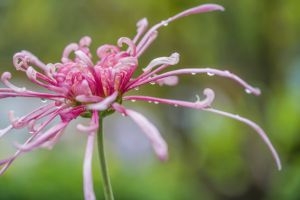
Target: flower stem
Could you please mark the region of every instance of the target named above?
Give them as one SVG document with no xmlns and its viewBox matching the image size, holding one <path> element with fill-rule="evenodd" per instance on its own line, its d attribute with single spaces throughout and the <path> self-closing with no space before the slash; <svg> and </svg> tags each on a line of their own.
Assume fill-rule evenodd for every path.
<svg viewBox="0 0 300 200">
<path fill-rule="evenodd" d="M 109 179 L 108 171 L 106 163 L 104 148 L 103 125 L 103 119 L 100 113 L 99 114 L 99 125 L 97 137 L 98 141 L 98 149 L 100 165 L 102 176 L 102 181 L 103 183 L 105 200 L 114 200 L 114 198 L 111 185 L 110 182 L 110 177 Z"/>
</svg>

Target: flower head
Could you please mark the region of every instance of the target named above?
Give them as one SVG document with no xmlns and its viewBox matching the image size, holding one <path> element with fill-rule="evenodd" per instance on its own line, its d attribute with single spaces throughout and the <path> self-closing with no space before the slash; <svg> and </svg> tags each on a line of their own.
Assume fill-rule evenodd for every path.
<svg viewBox="0 0 300 200">
<path fill-rule="evenodd" d="M 12 75 L 8 72 L 3 72 L 1 80 L 7 88 L 0 88 L 0 98 L 17 97 L 27 97 L 47 99 L 51 102 L 22 117 L 15 117 L 13 111 L 9 112 L 10 125 L 0 131 L 0 138 L 13 129 L 28 127 L 31 135 L 24 144 L 17 144 L 18 151 L 7 159 L 0 161 L 0 174 L 4 173 L 14 160 L 23 153 L 41 147 L 52 148 L 56 143 L 69 123 L 79 116 L 91 118 L 90 126 L 78 124 L 77 128 L 88 135 L 86 152 L 84 162 L 84 190 L 86 199 L 95 199 L 91 173 L 91 163 L 95 133 L 99 126 L 98 119 L 116 111 L 131 118 L 137 123 L 149 139 L 159 159 L 164 160 L 168 159 L 168 150 L 167 145 L 156 127 L 141 114 L 122 105 L 122 101 L 147 101 L 184 107 L 211 112 L 241 121 L 251 127 L 260 135 L 271 151 L 280 170 L 281 166 L 279 157 L 263 130 L 253 122 L 245 118 L 212 108 L 212 103 L 215 97 L 213 90 L 206 88 L 203 92 L 205 99 L 194 102 L 167 99 L 145 96 L 126 96 L 126 92 L 148 84 L 154 84 L 174 86 L 178 81 L 178 75 L 189 74 L 203 74 L 221 76 L 232 80 L 243 87 L 248 94 L 260 95 L 260 90 L 251 86 L 231 72 L 208 68 L 187 68 L 161 73 L 165 70 L 179 62 L 179 54 L 175 52 L 166 57 L 154 58 L 147 66 L 142 67 L 143 73 L 136 77 L 132 76 L 139 67 L 138 61 L 140 57 L 156 38 L 158 34 L 158 29 L 167 25 L 174 20 L 193 14 L 219 10 L 224 11 L 223 7 L 213 4 L 205 4 L 182 12 L 155 25 L 146 32 L 149 23 L 145 18 L 137 22 L 137 35 L 132 39 L 123 36 L 118 40 L 116 45 L 107 44 L 100 46 L 97 50 L 98 61 L 94 63 L 92 59 L 92 54 L 89 49 L 91 38 L 85 36 L 77 43 L 70 44 L 64 49 L 61 62 L 53 64 L 45 64 L 27 50 L 14 54 L 13 63 L 17 70 L 25 72 L 30 81 L 50 91 L 49 93 L 36 92 L 15 85 L 10 82 Z M 61 122 L 46 130 L 48 124 L 59 117 Z"/>
</svg>

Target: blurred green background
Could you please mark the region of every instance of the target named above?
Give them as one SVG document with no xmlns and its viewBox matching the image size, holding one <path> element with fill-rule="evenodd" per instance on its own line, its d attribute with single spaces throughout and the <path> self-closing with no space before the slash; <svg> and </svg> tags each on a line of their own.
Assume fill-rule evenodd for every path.
<svg viewBox="0 0 300 200">
<path fill-rule="evenodd" d="M 219 116 L 199 111 L 145 103 L 126 103 L 126 105 L 146 115 L 160 130 L 169 145 L 171 159 L 166 163 L 161 163 L 154 156 L 151 147 L 141 131 L 132 121 L 116 114 L 105 119 L 106 148 L 114 192 L 116 200 L 197 200 L 282 199 L 293 200 L 300 199 L 300 102 L 300 21 L 300 0 L 242 0 L 217 0 L 213 1 L 191 0 L 186 1 L 174 0 L 119 0 L 53 0 L 49 1 L 35 0 L 0 0 L 0 73 L 9 70 L 14 74 L 14 82 L 35 89 L 22 73 L 15 70 L 12 64 L 12 57 L 14 53 L 24 49 L 31 51 L 45 62 L 56 62 L 60 60 L 62 51 L 67 44 L 78 41 L 84 34 L 93 37 L 92 50 L 105 43 L 115 44 L 118 38 L 123 36 L 134 37 L 136 29 L 135 22 L 146 16 L 152 25 L 183 10 L 204 3 L 218 3 L 226 7 L 226 12 L 217 12 L 190 16 L 172 23 L 166 28 L 161 28 L 157 39 L 152 46 L 140 59 L 140 67 L 145 66 L 151 59 L 177 52 L 181 53 L 181 62 L 173 68 L 190 67 L 212 67 L 229 70 L 236 73 L 253 85 L 260 87 L 263 93 L 260 97 L 248 95 L 238 86 L 229 80 L 201 75 L 180 77 L 180 85 L 173 87 L 146 86 L 133 93 L 194 101 L 204 88 L 209 87 L 216 91 L 216 99 L 214 107 L 244 116 L 258 123 L 266 131 L 280 155 L 283 163 L 283 170 L 278 172 L 268 150 L 253 130 L 238 122 Z M 82 180 L 82 164 L 85 147 L 86 137 L 74 128 L 79 119 L 67 129 L 63 138 L 52 151 L 38 150 L 27 154 L 18 159 L 0 179 L 0 200 L 75 199 L 83 199 Z M 25 99 L 1 99 L 0 104 L 0 127 L 4 128 L 9 123 L 7 115 L 8 110 L 15 110 L 17 115 L 24 114 L 43 103 L 39 100 Z M 14 153 L 14 141 L 23 141 L 26 136 L 26 130 L 17 130 L 0 140 L 0 160 Z M 93 170 L 95 188 L 98 199 L 103 199 L 97 152 L 95 152 Z"/>
</svg>

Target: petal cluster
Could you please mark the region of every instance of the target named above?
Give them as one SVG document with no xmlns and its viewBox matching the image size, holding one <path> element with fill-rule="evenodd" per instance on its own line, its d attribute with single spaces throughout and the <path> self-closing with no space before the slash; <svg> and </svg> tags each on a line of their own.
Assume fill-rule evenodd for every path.
<svg viewBox="0 0 300 200">
<path fill-rule="evenodd" d="M 209 76 L 219 76 L 230 79 L 238 84 L 248 93 L 259 95 L 260 90 L 251 86 L 239 77 L 229 71 L 209 68 L 186 68 L 175 70 L 168 70 L 174 65 L 179 63 L 179 54 L 175 52 L 169 56 L 155 58 L 146 66 L 139 66 L 138 61 L 140 57 L 153 42 L 157 38 L 159 29 L 180 18 L 194 14 L 213 11 L 223 11 L 224 7 L 214 4 L 205 4 L 187 10 L 160 22 L 148 29 L 148 22 L 146 17 L 137 22 L 137 32 L 133 39 L 122 37 L 118 40 L 116 45 L 106 44 L 99 47 L 96 52 L 97 58 L 93 59 L 89 47 L 92 39 L 86 36 L 77 43 L 71 43 L 63 50 L 61 62 L 45 64 L 30 52 L 24 51 L 14 54 L 13 63 L 16 69 L 25 73 L 29 80 L 41 87 L 45 88 L 48 92 L 36 92 L 23 87 L 15 86 L 10 80 L 13 76 L 8 72 L 2 73 L 1 80 L 7 88 L 0 88 L 0 98 L 21 97 L 46 99 L 48 103 L 21 117 L 15 117 L 13 111 L 9 112 L 10 125 L 0 131 L 0 137 L 4 136 L 12 129 L 28 128 L 31 135 L 24 144 L 16 144 L 17 150 L 15 154 L 6 159 L 0 161 L 0 174 L 3 174 L 16 158 L 26 152 L 39 148 L 52 148 L 57 142 L 70 122 L 79 116 L 91 118 L 91 123 L 87 126 L 78 123 L 77 128 L 87 134 L 87 144 L 84 162 L 84 191 L 86 200 L 94 200 L 95 196 L 93 188 L 92 173 L 92 154 L 96 132 L 99 126 L 98 119 L 115 111 L 129 117 L 139 126 L 151 143 L 155 152 L 159 159 L 164 160 L 168 159 L 168 148 L 166 143 L 156 127 L 143 115 L 122 105 L 123 100 L 142 101 L 179 106 L 216 113 L 242 122 L 255 130 L 269 147 L 279 169 L 281 169 L 281 164 L 278 155 L 264 131 L 255 123 L 245 118 L 212 108 L 212 104 L 215 97 L 214 90 L 207 88 L 203 90 L 204 98 L 193 102 L 144 96 L 126 96 L 127 92 L 145 85 L 152 84 L 175 86 L 178 82 L 178 76 L 183 75 L 207 74 Z M 48 129 L 48 125 L 56 118 L 60 118 L 60 122 Z M 134 78 L 134 73 L 138 68 L 142 69 L 142 73 Z"/>
</svg>

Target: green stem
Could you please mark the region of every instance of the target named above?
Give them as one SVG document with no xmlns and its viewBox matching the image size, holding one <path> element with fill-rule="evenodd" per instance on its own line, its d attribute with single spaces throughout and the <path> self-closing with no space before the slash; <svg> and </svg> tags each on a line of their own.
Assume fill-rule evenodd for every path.
<svg viewBox="0 0 300 200">
<path fill-rule="evenodd" d="M 103 183 L 105 200 L 114 200 L 114 198 L 111 185 L 110 182 L 110 177 L 109 179 L 108 171 L 105 158 L 103 134 L 103 119 L 100 113 L 99 114 L 99 125 L 97 137 L 98 139 L 98 149 L 100 165 L 102 176 L 102 181 Z"/>
</svg>

